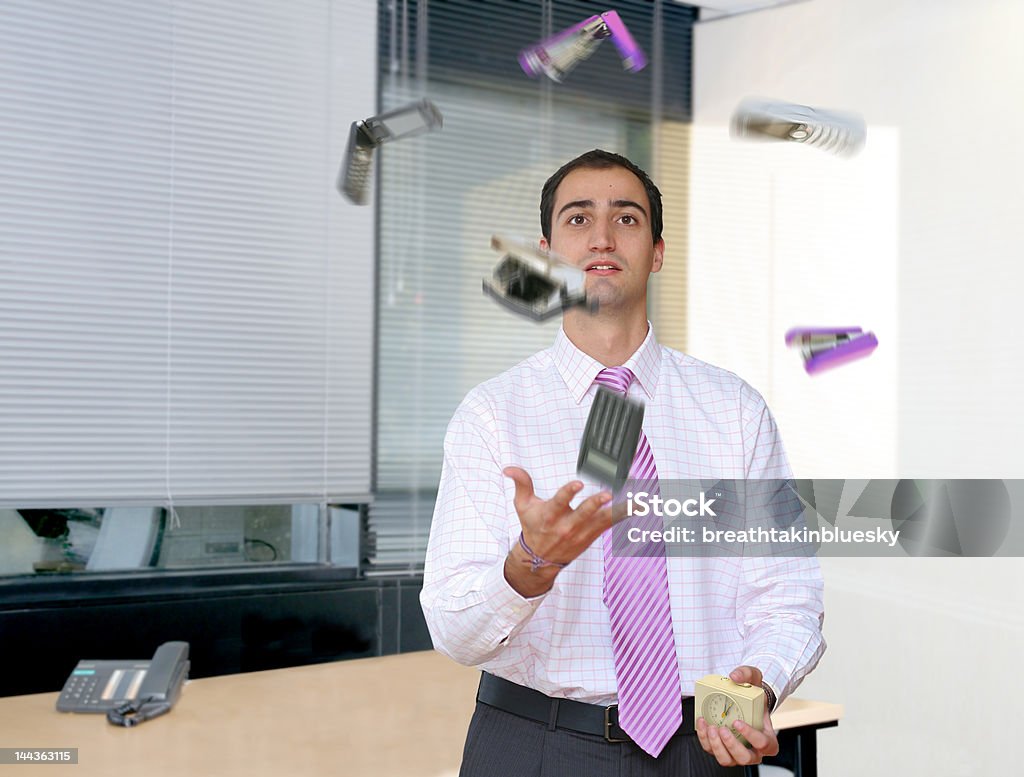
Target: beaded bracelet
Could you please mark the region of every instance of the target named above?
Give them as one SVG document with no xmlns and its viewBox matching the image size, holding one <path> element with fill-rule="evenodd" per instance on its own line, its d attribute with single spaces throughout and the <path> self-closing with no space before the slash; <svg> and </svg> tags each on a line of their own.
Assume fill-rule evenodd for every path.
<svg viewBox="0 0 1024 777">
<path fill-rule="evenodd" d="M 560 568 L 568 567 L 568 563 L 560 563 L 545 560 L 539 556 L 526 544 L 522 531 L 519 537 L 519 544 L 522 548 L 529 556 L 531 560 L 531 571 L 536 572 L 540 567 L 553 566 Z"/>
</svg>

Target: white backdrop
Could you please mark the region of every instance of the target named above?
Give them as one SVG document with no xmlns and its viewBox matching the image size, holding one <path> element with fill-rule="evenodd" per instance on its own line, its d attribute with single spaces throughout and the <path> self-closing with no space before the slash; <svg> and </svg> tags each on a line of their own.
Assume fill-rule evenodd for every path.
<svg viewBox="0 0 1024 777">
<path fill-rule="evenodd" d="M 923 3 L 912 0 L 814 0 L 697 26 L 695 59 L 695 128 L 698 138 L 722 132 L 735 105 L 748 94 L 862 113 L 868 122 L 868 144 L 863 161 L 871 196 L 858 201 L 868 211 L 845 220 L 829 210 L 852 180 L 854 166 L 823 178 L 835 185 L 813 211 L 824 222 L 803 224 L 803 234 L 769 235 L 767 224 L 796 218 L 791 207 L 807 198 L 787 184 L 771 192 L 747 166 L 743 173 L 754 187 L 731 193 L 733 210 L 755 215 L 753 226 L 737 222 L 729 244 L 760 259 L 753 273 L 760 287 L 776 289 L 774 309 L 762 300 L 728 317 L 692 316 L 691 340 L 700 357 L 735 368 L 768 395 L 796 464 L 835 477 L 874 476 L 952 478 L 1023 476 L 1024 459 L 1019 452 L 1024 420 L 1019 404 L 1024 378 L 1018 329 L 1024 280 L 1024 222 L 1019 213 L 1024 154 L 1014 128 L 1024 126 L 1024 60 L 1013 32 L 1024 27 L 1024 4 L 1007 0 L 982 0 Z M 971 714 L 996 689 L 1021 687 L 1013 668 L 1024 647 L 1024 565 L 1020 559 L 825 559 L 827 654 L 797 693 L 846 705 L 842 725 L 818 736 L 822 775 L 990 775 L 1006 769 L 1006 717 Z M 834 309 L 811 301 L 806 313 L 823 319 L 804 323 L 852 323 L 876 330 L 881 344 L 873 356 L 813 379 L 802 374 L 797 355 L 780 352 L 781 300 L 793 302 L 792 279 L 803 288 L 825 282 L 837 289 Z M 846 282 L 835 272 L 823 278 L 778 250 L 814 244 L 824 234 L 828 256 L 853 264 Z M 730 197 L 706 192 L 693 205 L 695 235 L 711 237 L 698 215 Z M 690 290 L 716 280 L 713 262 L 696 254 Z M 813 149 L 796 147 L 804 166 L 828 167 Z M 736 143 L 733 168 L 754 153 Z M 850 428 L 836 429 L 840 408 Z M 736 345 L 755 338 L 758 348 Z"/>
</svg>

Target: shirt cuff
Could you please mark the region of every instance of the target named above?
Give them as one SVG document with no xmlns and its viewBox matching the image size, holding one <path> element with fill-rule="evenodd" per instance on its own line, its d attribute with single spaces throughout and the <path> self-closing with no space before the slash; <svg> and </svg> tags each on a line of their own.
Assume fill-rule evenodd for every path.
<svg viewBox="0 0 1024 777">
<path fill-rule="evenodd" d="M 770 687 L 775 694 L 776 700 L 775 711 L 780 707 L 783 701 L 783 696 L 787 683 L 787 675 L 780 665 L 774 660 L 766 656 L 754 656 L 744 659 L 743 664 L 756 667 L 762 672 L 762 682 Z"/>
<path fill-rule="evenodd" d="M 505 641 L 526 624 L 546 597 L 548 592 L 535 597 L 525 598 L 509 585 L 504 575 L 504 559 L 502 562 L 494 565 L 485 573 L 482 589 L 485 598 L 496 616 L 495 621 L 496 636 L 499 641 Z"/>
</svg>

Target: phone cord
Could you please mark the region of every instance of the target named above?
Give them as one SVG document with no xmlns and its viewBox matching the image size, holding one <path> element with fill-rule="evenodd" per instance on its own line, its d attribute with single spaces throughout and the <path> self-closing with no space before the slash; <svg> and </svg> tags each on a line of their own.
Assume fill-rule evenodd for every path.
<svg viewBox="0 0 1024 777">
<path fill-rule="evenodd" d="M 112 724 L 127 727 L 131 727 L 143 722 L 161 715 L 171 710 L 171 705 L 165 701 L 154 702 L 148 699 L 143 701 L 138 700 L 126 703 L 107 711 L 107 719 Z"/>
</svg>

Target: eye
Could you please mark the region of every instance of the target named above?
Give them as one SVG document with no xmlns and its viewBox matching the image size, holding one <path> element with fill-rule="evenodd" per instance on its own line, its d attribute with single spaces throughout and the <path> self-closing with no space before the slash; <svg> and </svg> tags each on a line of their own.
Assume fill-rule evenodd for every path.
<svg viewBox="0 0 1024 777">
<path fill-rule="evenodd" d="M 638 219 L 634 215 L 630 214 L 622 214 L 619 219 L 622 224 L 629 225 L 635 225 L 639 223 Z"/>
<path fill-rule="evenodd" d="M 586 223 L 586 217 L 582 214 L 575 214 L 570 216 L 567 223 L 573 225 L 579 226 Z"/>
</svg>

